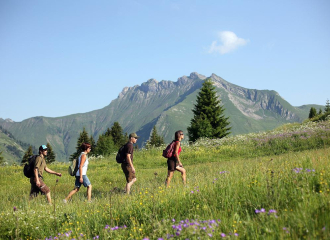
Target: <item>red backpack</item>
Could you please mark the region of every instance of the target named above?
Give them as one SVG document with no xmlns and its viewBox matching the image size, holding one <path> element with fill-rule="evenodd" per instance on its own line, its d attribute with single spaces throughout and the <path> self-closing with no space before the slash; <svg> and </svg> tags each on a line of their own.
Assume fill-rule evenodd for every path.
<svg viewBox="0 0 330 240">
<path fill-rule="evenodd" d="M 175 145 L 176 141 L 172 141 L 166 148 L 167 149 L 163 150 L 163 152 L 162 156 L 165 158 L 171 158 L 173 156 L 174 150 Z"/>
</svg>

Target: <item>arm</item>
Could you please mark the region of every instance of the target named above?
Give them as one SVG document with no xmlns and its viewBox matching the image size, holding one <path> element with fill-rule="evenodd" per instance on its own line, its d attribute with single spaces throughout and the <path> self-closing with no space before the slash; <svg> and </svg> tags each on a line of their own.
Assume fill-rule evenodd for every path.
<svg viewBox="0 0 330 240">
<path fill-rule="evenodd" d="M 79 168 L 80 179 L 80 183 L 83 183 L 82 170 L 84 164 L 86 160 L 86 156 L 87 155 L 83 154 L 82 153 L 81 160 Z"/>
<path fill-rule="evenodd" d="M 38 175 L 39 175 L 38 172 L 38 168 L 34 168 L 34 175 L 36 180 L 36 184 L 39 188 L 40 184 L 40 183 Z"/>
<path fill-rule="evenodd" d="M 179 154 L 178 153 L 180 145 L 180 143 L 178 140 L 175 145 L 175 149 L 174 150 L 175 156 L 178 162 L 180 167 L 184 167 L 183 166 L 179 158 Z"/>
<path fill-rule="evenodd" d="M 126 157 L 126 160 L 128 164 L 129 164 L 132 169 L 133 173 L 135 173 L 135 169 L 131 160 L 131 154 L 128 153 Z"/>
<path fill-rule="evenodd" d="M 52 170 L 47 167 L 46 166 L 45 171 L 51 174 L 54 174 L 61 177 L 61 173 L 58 173 Z"/>
</svg>

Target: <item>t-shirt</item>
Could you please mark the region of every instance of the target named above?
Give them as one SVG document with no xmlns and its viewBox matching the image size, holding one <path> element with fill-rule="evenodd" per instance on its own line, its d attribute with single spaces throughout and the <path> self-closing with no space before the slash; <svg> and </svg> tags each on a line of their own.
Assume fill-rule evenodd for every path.
<svg viewBox="0 0 330 240">
<path fill-rule="evenodd" d="M 131 157 L 130 155 L 131 159 L 131 160 L 133 164 L 133 150 L 134 152 L 133 144 L 130 142 L 129 142 L 125 145 L 124 149 L 125 157 L 126 160 L 127 158 L 127 154 L 131 154 Z M 127 160 L 126 163 L 128 164 Z"/>
<path fill-rule="evenodd" d="M 43 174 L 43 172 L 46 167 L 46 162 L 44 158 L 45 157 L 37 156 L 36 161 L 35 159 L 35 164 L 34 168 L 39 170 L 38 171 L 38 172 L 41 177 Z M 33 176 L 34 178 L 34 175 Z"/>
</svg>

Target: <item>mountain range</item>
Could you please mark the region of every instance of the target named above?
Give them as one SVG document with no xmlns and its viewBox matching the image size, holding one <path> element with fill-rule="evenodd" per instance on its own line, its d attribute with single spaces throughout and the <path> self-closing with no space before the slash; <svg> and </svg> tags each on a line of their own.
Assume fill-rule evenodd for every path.
<svg viewBox="0 0 330 240">
<path fill-rule="evenodd" d="M 159 82 L 153 78 L 139 85 L 124 88 L 116 99 L 112 100 L 108 106 L 94 111 L 53 118 L 40 116 L 34 117 L 18 122 L 0 118 L 0 126 L 8 131 L 18 140 L 36 147 L 47 142 L 51 144 L 56 155 L 56 161 L 68 161 L 70 155 L 74 152 L 78 137 L 83 128 L 96 139 L 117 121 L 126 133 L 135 132 L 142 137 L 138 140 L 140 147 L 148 139 L 154 126 L 156 126 L 159 135 L 163 136 L 166 142 L 171 141 L 175 131 L 180 129 L 186 132 L 193 114 L 192 109 L 196 101 L 196 97 L 203 82 L 206 77 L 193 71 L 189 76 L 180 77 L 176 82 L 163 80 Z M 238 86 L 228 82 L 213 73 L 210 77 L 214 83 L 216 90 L 231 124 L 231 134 L 241 134 L 268 130 L 273 129 L 285 123 L 301 122 L 308 117 L 309 110 L 312 106 L 318 108 L 323 106 L 311 104 L 295 107 L 282 98 L 276 91 L 249 89 Z"/>
</svg>

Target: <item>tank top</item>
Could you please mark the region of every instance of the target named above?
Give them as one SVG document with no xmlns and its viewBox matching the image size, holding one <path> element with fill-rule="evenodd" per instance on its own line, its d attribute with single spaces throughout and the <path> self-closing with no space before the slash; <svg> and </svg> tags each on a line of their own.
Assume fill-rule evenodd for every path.
<svg viewBox="0 0 330 240">
<path fill-rule="evenodd" d="M 182 149 L 181 148 L 181 143 L 180 146 L 178 150 L 178 154 L 179 156 Z M 176 156 L 174 152 L 173 155 L 174 158 Z M 177 142 L 179 141 L 174 141 Z"/>
<path fill-rule="evenodd" d="M 87 155 L 86 154 L 86 159 L 83 166 L 82 167 L 82 175 L 86 175 L 87 174 L 87 170 L 89 162 L 88 159 Z M 82 152 L 80 155 L 78 161 L 79 159 L 78 166 L 78 170 L 76 174 L 76 176 L 80 176 L 80 171 L 79 169 L 82 155 L 86 153 Z"/>
</svg>

